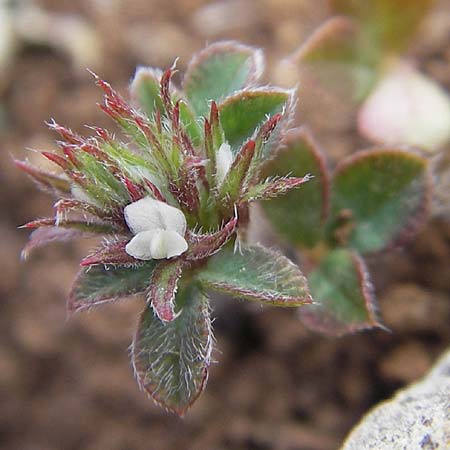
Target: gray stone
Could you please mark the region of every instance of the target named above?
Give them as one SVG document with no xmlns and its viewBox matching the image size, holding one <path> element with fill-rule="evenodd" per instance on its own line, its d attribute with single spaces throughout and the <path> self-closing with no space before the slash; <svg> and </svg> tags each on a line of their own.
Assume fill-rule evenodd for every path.
<svg viewBox="0 0 450 450">
<path fill-rule="evenodd" d="M 447 351 L 425 378 L 418 382 L 400 391 L 391 399 L 382 403 L 369 412 L 351 432 L 347 438 L 341 450 L 450 450 L 450 351 Z"/>
</svg>

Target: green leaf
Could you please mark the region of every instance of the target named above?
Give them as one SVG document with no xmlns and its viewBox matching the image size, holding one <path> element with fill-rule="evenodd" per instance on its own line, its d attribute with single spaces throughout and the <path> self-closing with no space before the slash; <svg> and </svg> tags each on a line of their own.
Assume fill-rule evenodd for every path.
<svg viewBox="0 0 450 450">
<path fill-rule="evenodd" d="M 324 158 L 311 135 L 305 128 L 293 130 L 286 136 L 285 145 L 275 155 L 274 159 L 265 164 L 262 173 L 263 177 L 276 176 L 287 176 L 302 177 L 309 173 L 314 177 L 298 189 L 293 190 L 277 198 L 262 202 L 262 206 L 275 229 L 279 232 L 281 236 L 293 244 L 312 248 L 323 236 L 323 226 L 328 214 L 328 206 L 330 185 L 328 172 Z"/>
<path fill-rule="evenodd" d="M 120 298 L 141 293 L 145 291 L 150 283 L 152 273 L 157 263 L 152 260 L 147 263 L 133 267 L 116 267 L 112 265 L 97 265 L 81 269 L 76 278 L 69 295 L 68 304 L 68 312 L 73 313 L 120 299 Z"/>
<path fill-rule="evenodd" d="M 344 14 L 356 18 L 361 25 L 364 35 L 362 38 L 365 42 L 367 46 L 379 47 L 382 52 L 393 51 L 399 51 L 406 45 L 417 30 L 422 20 L 433 4 L 435 0 L 373 0 L 364 2 L 357 0 L 330 0 L 332 8 L 339 14 Z"/>
<path fill-rule="evenodd" d="M 281 112 L 288 107 L 292 97 L 292 91 L 274 88 L 245 90 L 227 98 L 219 107 L 220 118 L 226 139 L 235 153 L 245 141 L 252 137 L 255 132 L 267 119 L 267 117 Z"/>
<path fill-rule="evenodd" d="M 263 70 L 263 58 L 260 50 L 230 41 L 212 44 L 197 54 L 189 64 L 183 84 L 186 95 L 198 116 L 207 116 L 209 111 L 209 105 L 212 100 L 219 101 L 239 90 L 250 85 L 258 80 Z"/>
<path fill-rule="evenodd" d="M 210 362 L 213 340 L 207 298 L 203 296 L 195 285 L 193 284 L 180 288 L 175 300 L 182 308 L 180 313 L 172 322 L 162 322 L 154 313 L 150 307 L 146 307 L 142 314 L 132 345 L 132 362 L 139 385 L 152 397 L 154 401 L 170 411 L 182 416 L 198 397 L 205 387 L 208 369 Z"/>
<path fill-rule="evenodd" d="M 164 110 L 163 104 L 160 95 L 160 81 L 163 73 L 158 69 L 147 67 L 138 67 L 134 77 L 130 85 L 130 90 L 131 96 L 140 106 L 149 118 L 153 117 L 153 114 L 158 110 L 162 113 Z"/>
<path fill-rule="evenodd" d="M 361 252 L 373 252 L 381 250 L 389 245 L 401 242 L 417 231 L 427 217 L 430 192 L 430 177 L 427 160 L 413 153 L 387 148 L 360 152 L 347 159 L 337 167 L 332 184 L 331 204 L 332 208 L 332 219 L 328 230 L 332 239 L 339 244 L 349 246 Z"/>
<path fill-rule="evenodd" d="M 300 69 L 302 74 L 319 82 L 321 87 L 348 101 L 359 103 L 367 96 L 377 79 L 377 68 L 379 60 L 378 52 L 372 47 L 367 48 L 362 41 L 359 28 L 355 22 L 345 17 L 333 17 L 327 21 L 315 31 L 295 53 L 289 60 L 293 64 Z"/>
<path fill-rule="evenodd" d="M 216 255 L 209 259 L 208 263 L 197 275 L 199 281 L 206 288 L 225 293 L 237 298 L 259 301 L 270 305 L 291 307 L 302 305 L 311 301 L 306 279 L 301 272 L 299 268 L 283 255 L 275 251 L 266 249 L 261 246 L 242 247 L 241 252 L 235 252 L 229 247 L 222 250 Z"/>
<path fill-rule="evenodd" d="M 175 306 L 174 302 L 179 280 L 181 276 L 184 262 L 181 258 L 176 258 L 169 260 L 160 262 L 155 268 L 152 275 L 150 284 L 147 295 L 147 301 L 152 307 L 159 319 L 166 322 L 172 321 L 176 317 L 175 312 Z"/>
<path fill-rule="evenodd" d="M 298 311 L 304 324 L 313 330 L 332 335 L 341 335 L 348 332 L 352 332 L 373 327 L 380 326 L 377 316 L 373 291 L 364 261 L 355 253 L 345 249 L 339 249 L 331 252 L 324 258 L 317 269 L 308 276 L 312 296 L 317 305 L 308 305 Z"/>
</svg>

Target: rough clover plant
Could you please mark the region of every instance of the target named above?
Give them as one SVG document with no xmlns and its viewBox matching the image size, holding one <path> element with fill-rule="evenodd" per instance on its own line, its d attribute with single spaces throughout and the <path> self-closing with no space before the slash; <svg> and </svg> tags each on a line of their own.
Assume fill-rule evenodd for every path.
<svg viewBox="0 0 450 450">
<path fill-rule="evenodd" d="M 68 313 L 85 310 L 135 294 L 143 294 L 146 301 L 131 348 L 132 363 L 139 385 L 159 404 L 182 416 L 205 387 L 213 342 L 208 291 L 222 292 L 234 297 L 280 306 L 297 306 L 312 302 L 305 278 L 297 266 L 281 254 L 260 246 L 250 246 L 244 243 L 250 203 L 282 195 L 308 180 L 308 176 L 266 176 L 262 171 L 262 163 L 271 156 L 280 142 L 290 118 L 293 92 L 271 87 L 256 87 L 263 65 L 261 51 L 238 44 L 227 42 L 212 45 L 196 55 L 189 65 L 180 91 L 171 84 L 173 68 L 163 72 L 149 68 L 139 68 L 131 84 L 132 104 L 128 103 L 104 81 L 94 75 L 97 84 L 104 91 L 104 103 L 100 106 L 119 126 L 123 132 L 120 140 L 102 128 L 92 127 L 93 137 L 85 138 L 54 122 L 49 126 L 61 136 L 59 152 L 41 154 L 62 169 L 62 174 L 48 173 L 21 160 L 16 164 L 36 181 L 38 185 L 59 198 L 55 205 L 55 216 L 30 222 L 24 227 L 34 230 L 23 252 L 24 257 L 33 249 L 46 243 L 93 235 L 103 236 L 103 242 L 94 252 L 84 258 L 68 299 Z"/>
</svg>

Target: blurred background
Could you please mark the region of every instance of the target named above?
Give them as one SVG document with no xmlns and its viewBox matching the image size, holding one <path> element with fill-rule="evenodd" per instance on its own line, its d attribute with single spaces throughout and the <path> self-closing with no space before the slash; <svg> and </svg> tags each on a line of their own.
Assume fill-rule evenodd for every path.
<svg viewBox="0 0 450 450">
<path fill-rule="evenodd" d="M 285 0 L 78 0 L 0 0 L 0 234 L 1 238 L 0 305 L 0 448 L 7 450 L 163 450 L 167 449 L 218 450 L 329 450 L 338 448 L 348 431 L 372 405 L 391 396 L 395 390 L 421 377 L 450 343 L 450 225 L 443 220 L 434 220 L 406 249 L 370 260 L 382 318 L 392 332 L 372 331 L 330 340 L 302 328 L 294 311 L 261 308 L 224 299 L 215 303 L 216 358 L 205 393 L 183 420 L 166 413 L 140 393 L 132 374 L 127 350 L 142 302 L 133 299 L 66 320 L 65 300 L 81 257 L 93 247 L 92 242 L 53 246 L 38 251 L 26 262 L 20 261 L 20 253 L 29 233 L 16 227 L 36 217 L 45 217 L 51 213 L 52 199 L 42 193 L 13 165 L 12 158 L 37 160 L 39 156 L 24 149 L 53 149 L 55 136 L 43 125 L 50 117 L 86 135 L 85 123 L 111 127 L 109 119 L 95 106 L 102 97 L 86 70 L 88 66 L 124 94 L 137 65 L 168 67 L 179 56 L 178 67 L 182 73 L 192 53 L 217 39 L 235 39 L 266 49 L 268 69 L 264 80 L 282 82 L 283 75 L 274 68 L 277 61 L 294 51 L 329 14 L 325 0 Z M 450 1 L 442 0 L 437 2 L 408 53 L 422 71 L 450 89 Z M 354 123 L 336 114 L 336 121 L 322 118 L 323 101 L 305 88 L 300 94 L 297 124 L 308 124 L 333 161 L 369 144 L 356 134 Z"/>
</svg>

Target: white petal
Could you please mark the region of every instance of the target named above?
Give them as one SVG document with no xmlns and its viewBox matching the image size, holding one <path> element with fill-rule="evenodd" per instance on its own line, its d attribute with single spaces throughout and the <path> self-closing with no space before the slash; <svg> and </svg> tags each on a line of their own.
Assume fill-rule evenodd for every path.
<svg viewBox="0 0 450 450">
<path fill-rule="evenodd" d="M 148 260 L 153 259 L 151 251 L 151 244 L 154 238 L 159 232 L 161 230 L 151 230 L 147 231 L 144 231 L 137 234 L 128 243 L 125 248 L 125 251 L 131 256 L 137 259 L 142 260 Z"/>
<path fill-rule="evenodd" d="M 219 148 L 216 155 L 216 176 L 217 184 L 220 186 L 223 182 L 232 164 L 233 160 L 233 156 L 230 145 L 227 143 L 223 143 Z"/>
<path fill-rule="evenodd" d="M 183 213 L 178 209 L 150 197 L 146 197 L 128 205 L 124 209 L 124 216 L 127 224 L 134 234 L 155 229 L 168 229 L 176 231 L 183 236 L 186 230 L 186 220 Z"/>
<path fill-rule="evenodd" d="M 152 238 L 150 247 L 151 253 L 153 259 L 160 259 L 169 258 L 180 255 L 186 251 L 188 247 L 186 240 L 179 234 L 172 230 L 158 230 Z"/>
<path fill-rule="evenodd" d="M 174 231 L 184 237 L 186 230 L 186 220 L 184 215 L 182 211 L 174 207 L 162 202 L 157 202 L 159 203 L 158 207 L 162 218 L 163 225 L 162 229 Z"/>
</svg>

